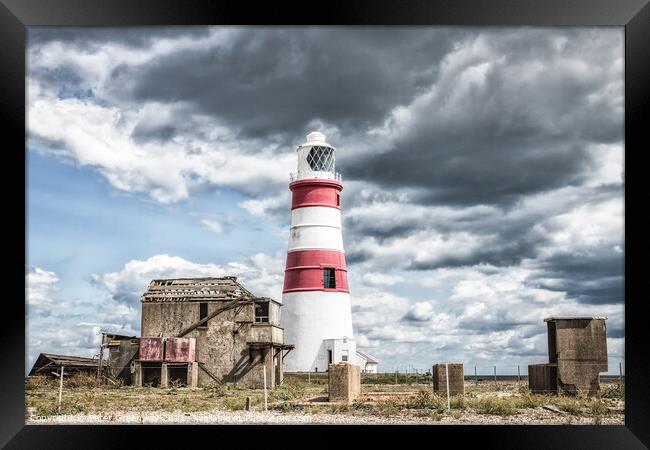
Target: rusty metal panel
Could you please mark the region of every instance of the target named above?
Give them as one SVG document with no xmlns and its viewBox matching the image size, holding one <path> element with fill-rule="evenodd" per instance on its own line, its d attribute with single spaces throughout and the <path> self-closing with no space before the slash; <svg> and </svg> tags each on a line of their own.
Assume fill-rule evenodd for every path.
<svg viewBox="0 0 650 450">
<path fill-rule="evenodd" d="M 165 360 L 171 362 L 191 362 L 195 361 L 195 338 L 167 338 L 165 354 Z"/>
<path fill-rule="evenodd" d="M 146 338 L 144 337 L 140 339 L 139 359 L 145 361 L 163 361 L 164 343 L 163 338 Z"/>
</svg>

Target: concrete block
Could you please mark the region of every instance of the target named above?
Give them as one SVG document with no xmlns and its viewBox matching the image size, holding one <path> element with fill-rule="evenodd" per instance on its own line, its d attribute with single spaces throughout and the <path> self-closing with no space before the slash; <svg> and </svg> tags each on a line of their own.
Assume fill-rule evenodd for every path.
<svg viewBox="0 0 650 450">
<path fill-rule="evenodd" d="M 361 371 L 359 366 L 345 362 L 334 364 L 328 364 L 329 399 L 330 402 L 341 402 L 352 403 L 360 394 L 360 385 L 361 387 L 360 375 Z"/>
<path fill-rule="evenodd" d="M 464 395 L 464 368 L 462 363 L 448 363 L 449 381 L 449 391 L 451 396 L 458 395 Z M 436 364 L 432 367 L 433 383 L 434 392 L 438 394 L 446 396 L 446 366 L 443 362 L 442 364 Z"/>
<path fill-rule="evenodd" d="M 549 361 L 557 365 L 556 384 L 560 391 L 573 395 L 596 395 L 599 389 L 599 373 L 608 371 L 606 331 L 605 317 L 561 317 L 545 319 L 548 326 L 548 339 Z"/>
<path fill-rule="evenodd" d="M 162 363 L 161 365 L 160 386 L 160 387 L 165 388 L 167 388 L 169 384 L 168 381 L 168 377 L 169 373 L 168 372 L 168 366 L 166 363 Z"/>
<path fill-rule="evenodd" d="M 187 385 L 191 388 L 196 388 L 198 385 L 198 373 L 199 371 L 198 362 L 193 362 L 188 364 L 188 376 Z"/>
<path fill-rule="evenodd" d="M 532 393 L 539 394 L 552 394 L 557 393 L 557 366 L 553 364 L 536 364 L 528 366 L 528 379 L 529 389 Z"/>
</svg>

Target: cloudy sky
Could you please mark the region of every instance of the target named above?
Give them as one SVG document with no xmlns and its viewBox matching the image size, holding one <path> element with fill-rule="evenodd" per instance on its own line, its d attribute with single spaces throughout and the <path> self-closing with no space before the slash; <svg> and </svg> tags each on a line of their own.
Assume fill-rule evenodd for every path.
<svg viewBox="0 0 650 450">
<path fill-rule="evenodd" d="M 354 330 L 359 346 L 380 359 L 380 370 L 424 369 L 435 362 L 460 361 L 483 372 L 516 373 L 516 367 L 547 360 L 545 317 L 556 315 L 606 315 L 611 373 L 624 358 L 623 28 L 261 27 L 31 28 L 28 33 L 28 166 L 27 367 L 41 351 L 92 356 L 98 352 L 98 330 L 139 334 L 139 297 L 153 277 L 236 275 L 256 295 L 280 298 L 290 216 L 289 173 L 296 168 L 295 148 L 311 130 L 320 130 L 337 149 L 337 169 L 343 176 L 343 232 L 349 270 Z"/>
</svg>

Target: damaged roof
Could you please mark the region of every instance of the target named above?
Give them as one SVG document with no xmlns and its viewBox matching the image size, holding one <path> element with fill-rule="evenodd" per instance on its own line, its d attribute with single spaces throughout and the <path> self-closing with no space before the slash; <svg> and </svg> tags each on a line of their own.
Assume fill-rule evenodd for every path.
<svg viewBox="0 0 650 450">
<path fill-rule="evenodd" d="M 98 366 L 98 359 L 85 357 L 41 353 L 35 362 L 29 374 L 30 376 L 42 373 L 49 375 L 49 370 L 53 368 L 63 366 L 67 369 L 84 370 L 95 371 Z"/>
<path fill-rule="evenodd" d="M 156 279 L 151 281 L 147 290 L 140 299 L 144 303 L 155 302 L 223 301 L 240 299 L 245 300 L 252 300 L 256 297 L 241 285 L 234 276 L 228 276 L 226 277 L 190 278 L 166 279 Z"/>
</svg>

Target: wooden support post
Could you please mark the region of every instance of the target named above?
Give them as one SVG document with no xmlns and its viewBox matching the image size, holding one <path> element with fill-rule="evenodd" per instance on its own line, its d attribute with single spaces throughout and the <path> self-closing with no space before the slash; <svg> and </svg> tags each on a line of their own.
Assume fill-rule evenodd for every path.
<svg viewBox="0 0 650 450">
<path fill-rule="evenodd" d="M 60 413 L 61 410 L 62 398 L 63 379 L 64 373 L 64 366 L 62 365 L 60 369 L 60 383 L 59 387 L 58 404 L 58 412 Z"/>
<path fill-rule="evenodd" d="M 101 332 L 101 339 L 99 357 L 97 374 L 97 378 L 100 378 L 102 374 L 103 356 L 104 344 L 105 338 L 105 334 Z"/>
</svg>

